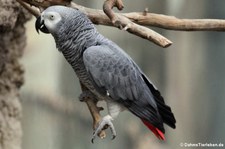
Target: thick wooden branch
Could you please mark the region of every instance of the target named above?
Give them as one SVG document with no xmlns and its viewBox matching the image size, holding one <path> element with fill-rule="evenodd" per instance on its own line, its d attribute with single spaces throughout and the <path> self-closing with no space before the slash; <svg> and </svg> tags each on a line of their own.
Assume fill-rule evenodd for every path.
<svg viewBox="0 0 225 149">
<path fill-rule="evenodd" d="M 152 26 L 171 30 L 188 31 L 225 31 L 225 20 L 217 19 L 180 19 L 173 16 L 161 15 L 163 14 L 147 13 L 145 10 L 144 12 L 140 12 L 122 13 L 114 13 L 119 16 L 123 16 L 131 21 L 136 23 L 139 25 L 148 26 Z M 108 19 L 108 18 L 101 10 L 97 10 L 88 8 L 72 3 L 71 6 L 75 8 L 79 9 L 83 12 L 91 19 L 93 23 L 102 25 L 113 26 L 112 22 Z"/>
<path fill-rule="evenodd" d="M 146 26 L 153 26 L 157 27 L 171 30 L 188 31 L 225 31 L 225 20 L 215 19 L 180 19 L 173 16 L 168 16 L 159 14 L 149 13 L 144 14 L 140 12 L 133 12 L 131 13 L 123 13 L 122 15 L 126 17 L 132 21 L 138 24 Z"/>
</svg>

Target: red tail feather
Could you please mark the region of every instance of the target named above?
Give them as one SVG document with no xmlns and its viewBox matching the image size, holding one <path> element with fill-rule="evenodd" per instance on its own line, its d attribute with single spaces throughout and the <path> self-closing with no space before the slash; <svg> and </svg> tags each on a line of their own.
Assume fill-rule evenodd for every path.
<svg viewBox="0 0 225 149">
<path fill-rule="evenodd" d="M 161 140 L 165 140 L 165 136 L 164 136 L 163 132 L 162 132 L 157 128 L 155 127 L 151 124 L 145 120 L 142 120 L 143 123 L 154 133 L 157 138 Z"/>
</svg>

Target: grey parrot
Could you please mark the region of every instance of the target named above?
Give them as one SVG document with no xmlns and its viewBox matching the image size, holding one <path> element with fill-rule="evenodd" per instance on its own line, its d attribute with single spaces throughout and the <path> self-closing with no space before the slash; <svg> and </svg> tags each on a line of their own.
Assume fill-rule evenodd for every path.
<svg viewBox="0 0 225 149">
<path fill-rule="evenodd" d="M 76 9 L 63 6 L 51 6 L 42 12 L 40 17 L 36 21 L 35 25 L 37 32 L 40 30 L 45 33 L 50 33 L 54 37 L 57 49 L 63 54 L 65 58 L 74 70 L 80 81 L 97 99 L 106 101 L 108 110 L 108 115 L 104 116 L 95 130 L 93 134 L 92 141 L 100 131 L 105 128 L 106 125 L 110 127 L 114 139 L 116 135 L 116 132 L 112 122 L 122 110 L 127 110 L 136 116 L 140 118 L 143 123 L 161 140 L 165 140 L 164 134 L 165 132 L 164 123 L 173 128 L 175 128 L 176 121 L 170 107 L 166 105 L 163 98 L 157 89 L 138 66 L 129 55 L 124 52 L 120 47 L 110 40 L 106 38 L 98 32 L 93 24 L 84 13 Z"/>
</svg>

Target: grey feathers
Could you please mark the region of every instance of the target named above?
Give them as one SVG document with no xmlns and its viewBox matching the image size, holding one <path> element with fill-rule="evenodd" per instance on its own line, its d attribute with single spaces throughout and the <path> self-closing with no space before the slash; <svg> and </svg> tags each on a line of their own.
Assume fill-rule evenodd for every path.
<svg viewBox="0 0 225 149">
<path fill-rule="evenodd" d="M 83 55 L 84 64 L 88 72 L 91 77 L 93 82 L 99 87 L 107 91 L 112 99 L 128 108 L 132 113 L 143 119 L 150 121 L 154 125 L 159 127 L 163 132 L 164 130 L 162 123 L 162 120 L 157 108 L 157 105 L 153 96 L 150 90 L 142 77 L 142 73 L 137 66 L 131 59 L 127 54 L 126 54 L 112 42 L 107 42 L 103 45 L 97 46 L 93 46 L 86 49 Z"/>
<path fill-rule="evenodd" d="M 93 46 L 84 51 L 83 57 L 84 63 L 87 70 L 93 78 L 96 84 L 101 87 L 104 87 L 114 99 L 128 99 L 128 97 L 130 97 L 129 99 L 132 100 L 137 98 L 138 96 L 136 85 L 138 80 L 138 74 L 137 70 L 135 70 L 133 65 L 131 61 L 127 58 L 119 51 L 112 50 L 106 45 L 103 45 L 99 46 Z"/>
</svg>

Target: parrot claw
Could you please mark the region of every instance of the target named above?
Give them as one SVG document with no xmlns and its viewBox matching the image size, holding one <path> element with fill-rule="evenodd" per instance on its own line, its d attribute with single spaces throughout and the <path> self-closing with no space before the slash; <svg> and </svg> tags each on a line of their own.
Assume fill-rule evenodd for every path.
<svg viewBox="0 0 225 149">
<path fill-rule="evenodd" d="M 104 118 L 100 121 L 98 126 L 93 133 L 93 136 L 91 142 L 94 143 L 94 140 L 97 135 L 98 134 L 103 130 L 108 128 L 109 127 L 112 133 L 112 140 L 116 138 L 116 133 L 113 123 L 111 121 L 113 120 L 111 116 L 110 115 L 106 115 L 108 116 L 102 117 Z"/>
</svg>

